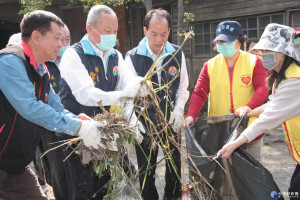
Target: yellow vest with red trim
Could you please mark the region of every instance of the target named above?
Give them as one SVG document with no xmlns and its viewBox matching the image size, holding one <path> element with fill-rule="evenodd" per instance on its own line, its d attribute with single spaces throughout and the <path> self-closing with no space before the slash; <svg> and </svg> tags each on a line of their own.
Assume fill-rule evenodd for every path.
<svg viewBox="0 0 300 200">
<path fill-rule="evenodd" d="M 253 71 L 256 65 L 256 56 L 252 54 L 242 51 L 240 51 L 240 54 L 235 63 L 232 74 L 232 81 L 230 81 L 230 76 L 226 61 L 223 55 L 220 54 L 213 58 L 208 61 L 208 73 L 210 81 L 210 85 L 209 108 L 208 112 L 210 116 L 220 116 L 229 114 L 234 113 L 237 108 L 244 106 L 250 101 L 254 93 L 254 87 L 252 81 Z"/>
<path fill-rule="evenodd" d="M 296 117 L 291 119 L 283 123 L 285 138 L 285 140 L 287 143 L 290 155 L 293 157 L 296 162 L 300 165 L 300 119 L 300 115 Z M 285 75 L 287 79 L 292 78 L 299 78 L 300 80 L 300 67 L 293 62 L 288 68 L 285 73 Z"/>
</svg>

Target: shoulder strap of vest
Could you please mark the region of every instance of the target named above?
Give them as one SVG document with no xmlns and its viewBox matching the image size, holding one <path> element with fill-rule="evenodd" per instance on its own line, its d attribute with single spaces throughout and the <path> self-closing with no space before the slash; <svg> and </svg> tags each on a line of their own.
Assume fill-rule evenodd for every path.
<svg viewBox="0 0 300 200">
<path fill-rule="evenodd" d="M 177 54 L 176 55 L 177 58 L 181 65 L 182 54 L 182 50 L 179 50 Z M 179 48 L 179 46 L 174 44 L 171 45 L 175 48 L 176 52 Z"/>
<path fill-rule="evenodd" d="M 11 54 L 16 56 L 20 58 L 22 61 L 25 67 L 27 74 L 27 75 L 29 79 L 33 84 L 34 80 L 32 73 L 31 74 L 30 69 L 35 70 L 30 65 L 27 58 L 22 49 L 22 48 L 17 45 L 12 45 L 5 48 L 0 51 L 0 54 Z M 37 83 L 35 86 L 35 90 L 38 91 L 39 91 L 40 87 L 40 83 Z M 39 99 L 38 97 L 38 93 L 36 93 L 37 98 Z"/>
<path fill-rule="evenodd" d="M 22 49 L 22 48 L 17 45 L 11 45 L 5 48 L 0 51 L 0 54 L 12 54 L 20 58 L 22 61 L 24 65 L 26 70 L 29 77 L 30 79 L 29 73 L 30 75 L 29 70 L 30 67 L 27 61 L 24 53 Z"/>
<path fill-rule="evenodd" d="M 73 48 L 78 54 L 83 54 L 83 48 L 80 42 L 78 42 L 74 44 L 69 48 Z"/>
<path fill-rule="evenodd" d="M 257 59 L 255 54 L 247 53 L 249 54 L 250 66 L 255 66 L 256 64 Z"/>
<path fill-rule="evenodd" d="M 22 48 L 17 45 L 11 45 L 5 48 L 0 51 L 0 54 L 12 54 L 19 57 L 22 61 L 27 63 L 26 60 L 25 55 L 22 49 Z"/>
</svg>

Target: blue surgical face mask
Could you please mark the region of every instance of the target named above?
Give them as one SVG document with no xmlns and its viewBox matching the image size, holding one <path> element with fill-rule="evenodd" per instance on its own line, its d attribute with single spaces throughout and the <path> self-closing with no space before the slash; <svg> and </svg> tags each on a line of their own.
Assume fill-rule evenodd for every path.
<svg viewBox="0 0 300 200">
<path fill-rule="evenodd" d="M 217 51 L 223 55 L 223 56 L 228 57 L 232 57 L 237 51 L 237 49 L 235 49 L 235 42 L 230 42 L 232 43 L 217 43 Z"/>
<path fill-rule="evenodd" d="M 294 40 L 294 44 L 296 45 L 300 45 L 300 37 L 299 37 L 295 39 Z"/>
<path fill-rule="evenodd" d="M 68 46 L 62 46 L 59 51 L 58 54 L 58 56 L 62 57 L 62 55 L 63 55 L 65 51 L 70 45 L 66 45 Z"/>
<path fill-rule="evenodd" d="M 99 43 L 96 42 L 94 38 L 94 40 L 99 49 L 103 51 L 107 51 L 113 48 L 116 44 L 116 34 L 109 34 L 107 35 L 99 34 L 95 28 L 93 27 L 96 32 L 100 37 L 101 38 L 101 42 Z"/>
</svg>

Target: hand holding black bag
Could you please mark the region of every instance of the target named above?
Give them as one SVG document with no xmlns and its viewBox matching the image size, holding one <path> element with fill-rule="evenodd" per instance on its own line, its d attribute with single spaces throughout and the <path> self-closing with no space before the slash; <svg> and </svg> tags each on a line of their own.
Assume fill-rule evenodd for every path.
<svg viewBox="0 0 300 200">
<path fill-rule="evenodd" d="M 268 170 L 241 148 L 238 148 L 232 155 L 230 159 L 226 159 L 216 158 L 215 156 L 220 149 L 228 142 L 236 139 L 243 130 L 247 127 L 248 121 L 247 117 L 240 118 L 233 115 L 224 115 L 226 116 L 200 118 L 190 127 L 186 127 L 186 136 L 187 150 L 191 160 L 189 160 L 190 174 L 195 177 L 199 176 L 198 171 L 206 179 L 207 183 L 211 185 L 213 189 L 209 195 L 210 199 L 229 199 L 254 200 L 278 199 L 283 198 L 274 196 L 274 194 L 279 194 L 280 190 L 274 181 L 272 175 Z M 227 169 L 225 173 L 224 167 Z M 223 187 L 227 187 L 226 191 Z"/>
</svg>

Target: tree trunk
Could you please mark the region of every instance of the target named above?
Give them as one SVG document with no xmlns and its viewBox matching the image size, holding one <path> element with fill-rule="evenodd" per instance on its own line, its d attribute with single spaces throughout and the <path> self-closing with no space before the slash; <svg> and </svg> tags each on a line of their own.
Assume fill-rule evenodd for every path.
<svg viewBox="0 0 300 200">
<path fill-rule="evenodd" d="M 152 8 L 152 0 L 142 0 L 142 1 L 146 8 L 146 13 L 148 13 Z"/>
<path fill-rule="evenodd" d="M 183 18 L 184 16 L 184 0 L 178 0 L 178 12 L 177 27 L 177 33 L 182 33 Z M 180 45 L 181 45 L 181 44 L 183 41 L 183 37 L 180 37 L 178 34 L 177 37 L 177 44 Z"/>
</svg>

